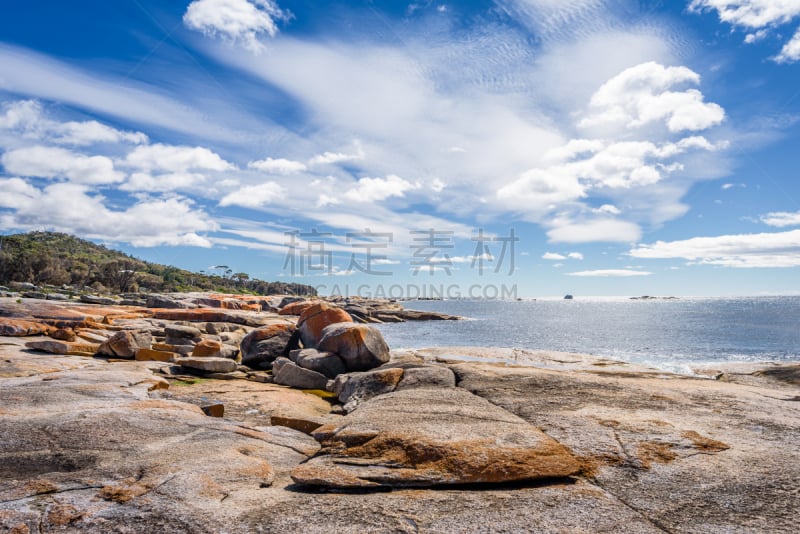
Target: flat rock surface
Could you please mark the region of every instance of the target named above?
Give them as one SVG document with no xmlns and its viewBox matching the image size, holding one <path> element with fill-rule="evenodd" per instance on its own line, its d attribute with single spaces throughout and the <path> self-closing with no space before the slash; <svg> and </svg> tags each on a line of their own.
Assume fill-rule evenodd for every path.
<svg viewBox="0 0 800 534">
<path fill-rule="evenodd" d="M 162 532 L 173 533 L 262 532 L 312 533 L 635 532 L 796 532 L 800 471 L 800 396 L 791 367 L 770 365 L 724 371 L 737 381 L 690 378 L 591 357 L 510 349 L 442 348 L 395 356 L 394 361 L 444 360 L 456 376 L 458 388 L 414 388 L 371 399 L 346 417 L 330 415 L 327 400 L 285 387 L 242 380 L 168 380 L 150 371 L 164 364 L 33 353 L 23 347 L 31 338 L 1 337 L 0 352 L 0 532 Z M 530 434 L 563 445 L 576 459 L 580 473 L 567 479 L 354 493 L 315 489 L 294 483 L 290 473 L 330 463 L 331 468 L 366 474 L 383 486 L 388 472 L 441 470 L 434 461 L 404 468 L 421 434 L 435 439 L 471 442 L 497 431 L 494 426 L 523 429 L 519 435 L 509 432 L 496 448 L 511 450 L 529 442 Z M 269 426 L 270 417 L 282 414 L 290 418 L 331 421 L 319 433 L 325 449 L 311 437 L 287 427 Z M 195 403 L 204 397 L 225 404 L 225 418 L 205 417 Z M 448 425 L 434 425 L 430 406 L 435 408 Z M 389 429 L 398 434 L 391 439 L 375 439 Z M 415 458 L 423 458 L 434 450 L 425 446 Z M 481 458 L 465 455 L 474 465 Z M 472 451 L 488 450 L 485 442 Z"/>
<path fill-rule="evenodd" d="M 381 395 L 367 401 L 345 417 L 340 425 L 323 427 L 314 434 L 324 446 L 320 455 L 293 470 L 292 477 L 298 483 L 342 488 L 391 487 L 525 481 L 568 477 L 579 472 L 578 463 L 566 449 L 523 420 L 460 388 L 420 388 Z"/>
<path fill-rule="evenodd" d="M 793 392 L 673 375 L 668 379 L 647 374 L 638 376 L 627 371 L 598 373 L 585 371 L 565 373 L 548 369 L 473 363 L 453 365 L 460 386 L 533 423 L 573 451 L 581 459 L 588 480 L 648 518 L 656 526 L 670 532 L 796 532 L 796 508 L 800 494 L 797 483 L 800 476 L 800 404 Z"/>
</svg>

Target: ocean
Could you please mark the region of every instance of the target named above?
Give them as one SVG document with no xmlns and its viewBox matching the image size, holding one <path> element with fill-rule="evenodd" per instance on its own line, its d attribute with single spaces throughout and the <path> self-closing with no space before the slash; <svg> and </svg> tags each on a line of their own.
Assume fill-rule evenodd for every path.
<svg viewBox="0 0 800 534">
<path fill-rule="evenodd" d="M 675 372 L 691 373 L 691 365 L 724 362 L 800 361 L 800 297 L 690 298 L 671 300 L 632 300 L 624 297 L 582 298 L 576 296 L 574 300 L 548 299 L 515 301 L 475 300 L 409 301 L 403 303 L 407 309 L 436 311 L 465 317 L 469 320 L 396 323 L 377 325 L 392 349 L 444 346 L 493 346 L 583 353 L 651 366 Z"/>
</svg>

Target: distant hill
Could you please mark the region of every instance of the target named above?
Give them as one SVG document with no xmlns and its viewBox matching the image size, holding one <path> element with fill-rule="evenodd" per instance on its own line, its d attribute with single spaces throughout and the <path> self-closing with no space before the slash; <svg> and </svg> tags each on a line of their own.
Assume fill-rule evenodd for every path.
<svg viewBox="0 0 800 534">
<path fill-rule="evenodd" d="M 277 294 L 312 295 L 317 294 L 313 287 L 301 284 L 278 282 L 268 282 L 251 278 L 245 273 L 234 273 L 225 266 L 219 266 L 220 274 L 196 273 L 175 267 L 146 262 L 125 254 L 67 234 L 50 232 L 33 232 L 24 234 L 0 236 L 0 285 L 6 285 L 12 282 L 28 282 L 37 285 L 70 286 L 76 290 L 90 289 L 97 292 L 120 293 L 139 292 L 216 291 L 264 295 Z"/>
</svg>

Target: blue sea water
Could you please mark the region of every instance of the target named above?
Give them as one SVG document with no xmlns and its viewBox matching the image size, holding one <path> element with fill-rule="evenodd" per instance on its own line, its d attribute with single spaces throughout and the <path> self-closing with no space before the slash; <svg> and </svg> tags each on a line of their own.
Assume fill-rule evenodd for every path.
<svg viewBox="0 0 800 534">
<path fill-rule="evenodd" d="M 721 362 L 800 361 L 800 297 L 696 298 L 682 298 L 675 300 L 632 300 L 628 298 L 576 298 L 572 300 L 553 299 L 530 301 L 468 300 L 416 301 L 403 302 L 406 309 L 429 310 L 467 317 L 466 321 L 410 322 L 378 325 L 392 349 L 444 346 L 490 346 L 577 352 L 648 365 L 677 372 L 690 372 L 690 365 Z"/>
</svg>

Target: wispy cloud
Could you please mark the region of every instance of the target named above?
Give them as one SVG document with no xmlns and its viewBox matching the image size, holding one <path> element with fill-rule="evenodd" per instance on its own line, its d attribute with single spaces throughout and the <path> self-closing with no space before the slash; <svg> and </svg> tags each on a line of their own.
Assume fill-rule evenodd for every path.
<svg viewBox="0 0 800 534">
<path fill-rule="evenodd" d="M 652 272 L 626 269 L 609 269 L 607 270 L 593 270 L 574 272 L 565 274 L 569 276 L 582 277 L 631 277 L 648 276 L 653 274 Z"/>
<path fill-rule="evenodd" d="M 670 242 L 658 241 L 652 244 L 644 244 L 631 249 L 630 255 L 637 258 L 656 259 L 683 259 L 702 264 L 744 268 L 763 267 L 791 267 L 800 266 L 800 229 L 786 232 L 728 235 L 712 237 L 698 237 Z"/>
<path fill-rule="evenodd" d="M 771 212 L 760 217 L 760 221 L 770 226 L 777 227 L 800 226 L 800 212 Z"/>
</svg>

